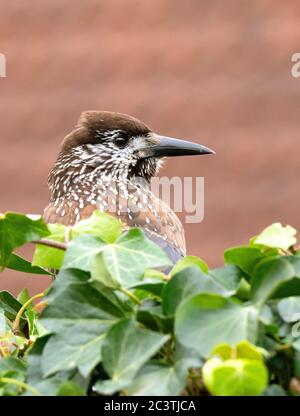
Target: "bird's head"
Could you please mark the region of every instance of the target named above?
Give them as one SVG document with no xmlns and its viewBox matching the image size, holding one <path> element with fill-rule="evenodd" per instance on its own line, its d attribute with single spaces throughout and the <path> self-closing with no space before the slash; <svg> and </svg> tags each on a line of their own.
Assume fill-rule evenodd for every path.
<svg viewBox="0 0 300 416">
<path fill-rule="evenodd" d="M 153 132 L 147 125 L 135 118 L 121 113 L 102 111 L 86 111 L 80 116 L 77 126 L 63 141 L 61 150 L 55 166 L 49 177 L 50 183 L 56 173 L 67 174 L 71 177 L 78 173 L 83 176 L 89 174 L 102 175 L 106 177 L 130 179 L 134 177 L 142 177 L 148 181 L 157 174 L 162 159 L 169 156 L 194 155 L 201 155 L 215 153 L 210 149 L 199 144 L 159 135 Z"/>
</svg>

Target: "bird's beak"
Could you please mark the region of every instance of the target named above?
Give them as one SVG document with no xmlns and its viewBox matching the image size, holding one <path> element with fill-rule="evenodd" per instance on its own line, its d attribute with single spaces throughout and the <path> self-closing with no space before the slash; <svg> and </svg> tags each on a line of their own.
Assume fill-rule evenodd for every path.
<svg viewBox="0 0 300 416">
<path fill-rule="evenodd" d="M 156 138 L 160 141 L 156 144 L 152 145 L 148 147 L 149 157 L 166 157 L 175 156 L 194 155 L 211 154 L 215 154 L 215 152 L 207 147 L 199 144 L 188 141 L 173 138 L 164 136 L 158 136 L 157 134 Z"/>
</svg>

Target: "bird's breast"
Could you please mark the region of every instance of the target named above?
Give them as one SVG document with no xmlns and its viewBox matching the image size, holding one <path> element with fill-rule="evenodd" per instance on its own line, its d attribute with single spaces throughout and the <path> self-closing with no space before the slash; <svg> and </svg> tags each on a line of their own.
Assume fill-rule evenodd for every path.
<svg viewBox="0 0 300 416">
<path fill-rule="evenodd" d="M 160 246 L 168 255 L 173 263 L 186 254 L 184 231 L 180 221 L 173 210 L 166 204 L 156 196 L 147 188 L 134 183 L 115 180 L 101 181 L 95 184 L 83 184 L 70 190 L 62 197 L 54 201 L 45 209 L 44 216 L 45 221 L 49 223 L 62 223 L 66 225 L 72 225 L 81 220 L 89 218 L 96 209 L 109 213 L 119 219 L 129 227 L 138 227 L 143 229 L 148 237 Z"/>
</svg>

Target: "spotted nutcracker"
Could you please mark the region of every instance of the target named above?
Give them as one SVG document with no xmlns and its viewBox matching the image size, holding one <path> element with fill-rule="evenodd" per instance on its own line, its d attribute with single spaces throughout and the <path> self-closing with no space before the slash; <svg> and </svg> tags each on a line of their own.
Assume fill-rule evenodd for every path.
<svg viewBox="0 0 300 416">
<path fill-rule="evenodd" d="M 74 130 L 64 138 L 59 155 L 48 177 L 48 183 L 51 194 L 50 204 L 46 208 L 44 212 L 44 220 L 49 223 L 62 223 L 66 225 L 71 225 L 83 219 L 89 218 L 95 209 L 108 212 L 117 217 L 129 227 L 141 227 L 149 238 L 160 245 L 174 263 L 186 253 L 184 232 L 181 223 L 175 213 L 161 200 L 150 191 L 149 186 L 151 178 L 157 175 L 162 159 L 168 156 L 198 155 L 215 153 L 211 150 L 202 145 L 159 135 L 151 131 L 149 127 L 137 119 L 121 113 L 102 111 L 88 111 L 82 113 Z"/>
</svg>

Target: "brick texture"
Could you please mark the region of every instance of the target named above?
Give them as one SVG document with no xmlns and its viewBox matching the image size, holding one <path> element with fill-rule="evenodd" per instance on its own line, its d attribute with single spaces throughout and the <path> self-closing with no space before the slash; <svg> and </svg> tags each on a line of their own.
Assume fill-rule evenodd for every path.
<svg viewBox="0 0 300 416">
<path fill-rule="evenodd" d="M 193 139 L 216 149 L 217 155 L 213 157 L 173 159 L 165 164 L 162 174 L 169 176 L 205 176 L 205 219 L 201 224 L 185 225 L 188 251 L 208 261 L 211 266 L 221 265 L 223 248 L 244 243 L 268 224 L 278 221 L 300 228 L 299 202 L 300 150 L 300 79 L 291 77 L 291 54 L 300 51 L 300 7 L 298 1 L 262 0 L 153 0 L 149 1 L 131 0 L 72 0 L 28 0 L 24 2 L 2 1 L 0 16 L 0 51 L 7 56 L 7 78 L 0 78 L 0 211 L 12 210 L 22 212 L 41 213 L 48 200 L 46 181 L 47 173 L 56 156 L 62 138 L 73 126 L 82 109 L 103 109 L 125 112 L 140 118 L 161 134 Z M 34 292 L 48 284 L 47 278 L 31 277 L 7 271 L 0 276 L 0 288 L 16 292 L 26 285 Z M 29 256 L 30 248 L 22 252 Z"/>
</svg>

